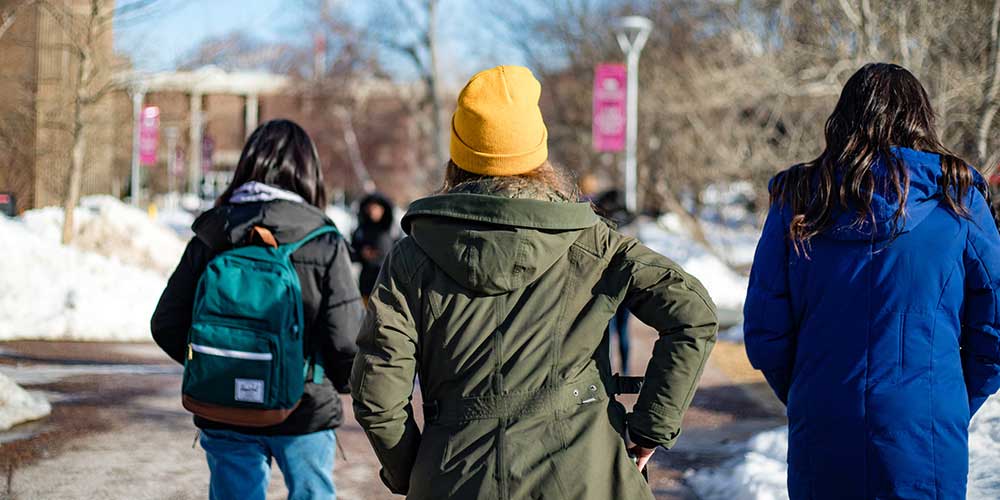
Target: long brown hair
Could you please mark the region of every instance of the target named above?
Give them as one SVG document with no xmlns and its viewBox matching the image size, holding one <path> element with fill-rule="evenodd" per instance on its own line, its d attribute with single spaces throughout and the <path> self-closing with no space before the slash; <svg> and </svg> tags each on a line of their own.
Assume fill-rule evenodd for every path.
<svg viewBox="0 0 1000 500">
<path fill-rule="evenodd" d="M 888 173 L 887 186 L 899 204 L 891 220 L 895 234 L 901 230 L 906 216 L 905 207 L 909 191 L 909 176 L 907 168 L 890 148 L 903 147 L 940 155 L 943 174 L 939 182 L 945 206 L 958 216 L 969 217 L 963 199 L 974 182 L 972 171 L 965 162 L 945 148 L 938 138 L 935 128 L 935 116 L 925 89 L 911 72 L 896 64 L 872 63 L 864 66 L 848 79 L 836 106 L 825 125 L 826 148 L 820 156 L 810 162 L 792 167 L 783 175 L 777 177 L 771 188 L 771 201 L 790 205 L 793 212 L 788 234 L 798 252 L 804 252 L 810 239 L 831 227 L 837 209 L 856 211 L 856 225 L 875 222 L 871 206 L 877 183 L 871 169 L 876 160 L 885 162 Z"/>
<path fill-rule="evenodd" d="M 468 192 L 540 199 L 551 201 L 576 202 L 580 197 L 579 187 L 571 175 L 563 169 L 547 161 L 537 168 L 524 174 L 511 176 L 487 176 L 476 174 L 463 170 L 450 160 L 447 167 L 443 186 L 440 193 Z"/>
</svg>

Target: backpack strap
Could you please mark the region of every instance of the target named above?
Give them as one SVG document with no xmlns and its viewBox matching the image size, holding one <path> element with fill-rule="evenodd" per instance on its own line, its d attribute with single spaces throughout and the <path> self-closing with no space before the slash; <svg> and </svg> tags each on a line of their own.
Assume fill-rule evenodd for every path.
<svg viewBox="0 0 1000 500">
<path fill-rule="evenodd" d="M 295 242 L 279 246 L 278 251 L 287 257 L 296 251 L 302 246 L 312 240 L 327 233 L 333 233 L 340 234 L 336 227 L 332 225 L 323 225 L 309 233 L 301 239 Z"/>
<path fill-rule="evenodd" d="M 253 226 L 250 231 L 246 239 L 248 245 L 257 245 L 266 246 L 274 248 L 278 247 L 277 241 L 274 237 L 272 232 L 266 228 L 261 226 Z"/>
<path fill-rule="evenodd" d="M 337 228 L 333 225 L 323 225 L 309 233 L 298 241 L 284 245 L 279 246 L 277 251 L 287 258 L 305 244 L 314 239 L 325 234 L 330 233 L 340 234 Z M 320 354 L 317 350 L 310 355 L 304 367 L 304 377 L 308 383 L 310 377 L 313 384 L 321 384 L 324 376 L 324 370 L 320 358 Z"/>
</svg>

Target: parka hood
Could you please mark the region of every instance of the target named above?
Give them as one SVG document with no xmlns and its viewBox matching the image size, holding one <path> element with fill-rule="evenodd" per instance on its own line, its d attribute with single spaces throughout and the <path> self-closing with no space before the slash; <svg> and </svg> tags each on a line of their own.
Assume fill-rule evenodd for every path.
<svg viewBox="0 0 1000 500">
<path fill-rule="evenodd" d="M 334 225 L 323 212 L 310 204 L 279 199 L 271 201 L 230 204 L 224 204 L 207 211 L 196 219 L 192 227 L 197 237 L 214 250 L 223 250 L 231 248 L 243 240 L 252 226 L 260 226 L 270 230 L 279 244 L 284 244 L 300 240 L 312 231 L 323 225 Z"/>
<path fill-rule="evenodd" d="M 523 288 L 536 280 L 564 255 L 583 230 L 597 223 L 599 219 L 587 203 L 565 203 L 474 194 L 455 194 L 434 195 L 413 202 L 402 221 L 402 228 L 416 243 L 446 274 L 464 287 L 483 294 L 496 295 Z"/>
<path fill-rule="evenodd" d="M 849 210 L 839 210 L 834 213 L 834 223 L 828 233 L 831 238 L 843 240 L 870 240 L 879 241 L 889 239 L 900 233 L 908 232 L 919 225 L 941 202 L 943 193 L 940 184 L 942 172 L 940 155 L 906 148 L 892 148 L 891 150 L 905 165 L 909 174 L 909 190 L 904 209 L 905 216 L 901 221 L 902 227 L 894 228 L 893 216 L 899 206 L 899 201 L 890 186 L 888 168 L 884 160 L 877 161 L 872 167 L 875 180 L 876 190 L 872 199 L 871 208 L 874 219 L 874 226 L 870 220 L 859 225 L 855 211 Z M 969 167 L 972 171 L 976 187 L 985 188 L 985 182 L 982 177 L 976 170 Z"/>
<path fill-rule="evenodd" d="M 382 230 L 389 230 L 392 226 L 395 220 L 394 206 L 390 200 L 381 193 L 375 192 L 367 195 L 361 199 L 358 205 L 358 221 L 359 227 L 375 227 Z M 368 205 L 373 203 L 380 205 L 384 210 L 384 214 L 379 222 L 372 221 L 364 209 Z"/>
</svg>

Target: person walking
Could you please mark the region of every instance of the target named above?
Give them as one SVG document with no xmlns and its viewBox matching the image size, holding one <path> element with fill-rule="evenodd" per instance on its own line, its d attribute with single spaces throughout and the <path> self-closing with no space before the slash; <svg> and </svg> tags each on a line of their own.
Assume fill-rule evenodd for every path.
<svg viewBox="0 0 1000 500">
<path fill-rule="evenodd" d="M 789 422 L 788 486 L 791 499 L 965 499 L 968 467 L 968 424 L 983 402 L 1000 387 L 1000 302 L 997 291 L 1000 268 L 1000 241 L 982 176 L 943 146 L 935 131 L 935 117 L 926 92 L 915 76 L 897 64 L 866 64 L 849 79 L 825 128 L 826 148 L 818 158 L 780 173 L 770 183 L 771 204 L 753 264 L 745 307 L 745 347 L 751 363 L 762 372 L 780 400 L 786 403 Z"/>
<path fill-rule="evenodd" d="M 389 199 L 380 193 L 372 193 L 362 198 L 359 204 L 358 217 L 358 226 L 352 234 L 351 243 L 355 261 L 361 262 L 361 272 L 359 278 L 359 289 L 366 301 L 374 286 L 383 262 L 397 239 L 393 205 Z"/>
<path fill-rule="evenodd" d="M 304 325 L 300 352 L 313 363 L 304 379 L 301 398 L 290 414 L 279 423 L 265 426 L 231 424 L 195 415 L 210 470 L 210 499 L 265 499 L 272 459 L 278 463 L 291 499 L 334 499 L 336 495 L 332 476 L 335 452 L 335 428 L 342 424 L 343 414 L 338 392 L 348 392 L 350 370 L 357 350 L 355 342 L 363 312 L 357 286 L 352 276 L 348 246 L 322 211 L 326 197 L 318 156 L 311 140 L 300 126 L 284 119 L 266 122 L 253 132 L 244 148 L 229 188 L 219 197 L 216 207 L 200 216 L 192 226 L 195 233 L 161 297 L 151 320 L 152 336 L 165 353 L 181 364 L 203 357 L 220 362 L 237 357 L 229 367 L 235 373 L 250 371 L 248 364 L 272 355 L 201 346 L 188 339 L 197 295 L 209 292 L 198 284 L 208 265 L 218 254 L 248 245 L 299 246 L 289 255 L 301 290 L 300 310 Z M 236 378 L 236 401 L 253 401 L 257 381 Z M 261 298 L 247 293 L 217 307 L 232 309 L 233 315 Z M 244 273 L 236 286 L 250 286 L 254 276 Z M 263 264 L 245 267 L 243 273 L 263 272 Z M 220 342 L 236 342 L 235 330 Z M 232 396 L 232 378 L 222 392 Z M 268 311 L 257 311 L 266 325 Z"/>
<path fill-rule="evenodd" d="M 351 380 L 355 414 L 382 464 L 381 478 L 391 491 L 415 499 L 653 499 L 640 472 L 657 447 L 672 447 L 716 337 L 717 324 L 714 306 L 703 286 L 674 263 L 600 221 L 588 203 L 580 203 L 573 179 L 547 160 L 547 134 L 538 105 L 541 87 L 527 67 L 501 66 L 476 74 L 461 91 L 453 121 L 449 163 L 442 193 L 412 202 L 401 224 L 406 236 L 389 253 L 369 302 Z M 659 332 L 638 401 L 630 414 L 613 398 L 625 381 L 611 375 L 605 326 L 621 303 Z M 425 425 L 421 431 L 416 424 L 411 397 L 419 376 Z"/>
</svg>

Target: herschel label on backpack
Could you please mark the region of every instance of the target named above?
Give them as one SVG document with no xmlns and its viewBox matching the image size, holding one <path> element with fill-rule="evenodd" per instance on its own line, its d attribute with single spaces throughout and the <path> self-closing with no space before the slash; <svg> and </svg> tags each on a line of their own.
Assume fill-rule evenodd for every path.
<svg viewBox="0 0 1000 500">
<path fill-rule="evenodd" d="M 182 386 L 183 406 L 193 413 L 210 420 L 234 425 L 258 427 L 274 425 L 284 421 L 298 405 L 304 390 L 305 377 L 308 370 L 303 345 L 304 318 L 300 284 L 289 255 L 319 235 L 337 231 L 333 226 L 322 226 L 296 242 L 276 247 L 251 245 L 235 248 L 219 254 L 209 262 L 197 285 Z"/>
</svg>

